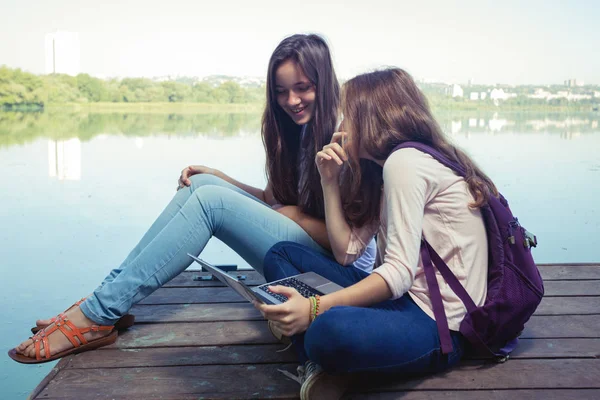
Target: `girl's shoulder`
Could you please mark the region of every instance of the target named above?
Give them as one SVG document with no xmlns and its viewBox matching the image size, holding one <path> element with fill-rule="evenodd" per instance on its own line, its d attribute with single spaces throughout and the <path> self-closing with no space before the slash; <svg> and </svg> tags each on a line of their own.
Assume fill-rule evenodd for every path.
<svg viewBox="0 0 600 400">
<path fill-rule="evenodd" d="M 400 169 L 404 171 L 418 170 L 420 167 L 427 166 L 433 167 L 438 162 L 429 155 L 414 148 L 403 148 L 390 154 L 384 164 L 384 175 L 386 171 L 397 171 Z"/>
<path fill-rule="evenodd" d="M 384 164 L 383 173 L 383 178 L 386 186 L 399 186 L 403 187 L 412 186 L 417 186 L 432 189 L 436 188 L 440 182 L 442 180 L 453 175 L 452 171 L 437 161 L 430 155 L 413 148 L 403 148 L 392 153 L 388 158 Z"/>
</svg>

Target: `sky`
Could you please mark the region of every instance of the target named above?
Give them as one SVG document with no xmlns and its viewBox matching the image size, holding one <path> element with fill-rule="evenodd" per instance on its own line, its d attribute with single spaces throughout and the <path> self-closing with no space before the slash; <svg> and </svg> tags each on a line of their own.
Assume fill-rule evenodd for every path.
<svg viewBox="0 0 600 400">
<path fill-rule="evenodd" d="M 108 0 L 100 1 L 78 0 L 0 0 L 0 64 L 36 73 L 45 73 L 45 34 L 58 31 L 78 32 L 80 44 L 80 71 L 102 77 L 185 75 L 201 77 L 214 74 L 265 77 L 269 57 L 279 41 L 290 34 L 314 32 L 324 35 L 331 47 L 338 76 L 346 79 L 360 73 L 387 66 L 396 66 L 406 69 L 418 79 L 451 83 L 512 84 L 561 84 L 564 80 L 573 78 L 592 84 L 600 84 L 600 1 L 596 0 L 500 0 L 367 0 L 363 1 L 319 0 L 288 1 L 278 0 L 187 0 Z"/>
</svg>

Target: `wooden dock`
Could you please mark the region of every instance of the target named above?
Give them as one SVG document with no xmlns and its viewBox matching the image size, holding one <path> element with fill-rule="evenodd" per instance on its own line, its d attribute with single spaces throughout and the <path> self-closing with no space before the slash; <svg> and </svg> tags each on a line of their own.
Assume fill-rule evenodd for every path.
<svg viewBox="0 0 600 400">
<path fill-rule="evenodd" d="M 255 309 L 230 289 L 222 287 L 219 282 L 194 280 L 205 273 L 187 271 L 132 309 L 137 323 L 129 330 L 122 333 L 115 345 L 62 359 L 31 395 L 31 399 L 256 399 L 264 398 L 293 399 L 299 395 L 299 385 L 281 374 L 278 369 L 296 372 L 294 351 L 276 352 L 283 348 L 270 334 L 266 323 Z M 345 398 L 352 399 L 461 400 L 490 399 L 570 399 L 585 400 L 600 399 L 600 264 L 539 265 L 545 282 L 546 295 L 539 308 L 526 327 L 520 345 L 508 362 L 503 364 L 487 363 L 476 360 L 464 360 L 460 366 L 446 373 L 423 378 L 382 382 L 357 382 Z M 252 271 L 242 271 L 250 285 L 264 282 L 261 276 Z"/>
</svg>

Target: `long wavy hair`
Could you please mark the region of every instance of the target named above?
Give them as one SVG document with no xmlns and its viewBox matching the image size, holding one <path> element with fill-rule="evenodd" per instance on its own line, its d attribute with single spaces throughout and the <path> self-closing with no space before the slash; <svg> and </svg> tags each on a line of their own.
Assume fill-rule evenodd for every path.
<svg viewBox="0 0 600 400">
<path fill-rule="evenodd" d="M 349 222 L 359 225 L 377 220 L 379 216 L 379 206 L 381 197 L 382 169 L 375 167 L 376 163 L 359 158 L 359 149 L 363 149 L 371 157 L 376 160 L 385 160 L 396 146 L 405 141 L 416 141 L 429 145 L 462 166 L 466 172 L 465 180 L 474 199 L 470 206 L 474 208 L 480 207 L 486 203 L 491 195 L 497 196 L 498 192 L 493 182 L 465 153 L 449 142 L 431 112 L 426 98 L 408 73 L 398 68 L 390 68 L 360 75 L 344 83 L 341 103 L 344 116 L 344 129 L 349 132 L 350 142 L 346 145 L 349 157 L 349 167 L 342 177 L 344 208 Z"/>
<path fill-rule="evenodd" d="M 330 141 L 336 126 L 339 108 L 340 94 L 339 84 L 335 74 L 328 45 L 323 38 L 314 34 L 297 34 L 286 38 L 277 46 L 269 61 L 266 89 L 267 100 L 262 119 L 262 138 L 266 153 L 266 169 L 267 179 L 271 182 L 275 199 L 283 205 L 299 205 L 305 213 L 320 218 L 324 217 L 324 203 L 319 173 L 314 162 L 315 155 Z M 316 96 L 313 116 L 306 126 L 305 143 L 300 143 L 302 127 L 296 124 L 277 103 L 275 75 L 279 65 L 291 59 L 303 72 L 315 88 Z M 301 146 L 305 149 L 307 158 L 305 177 L 299 187 L 299 151 Z"/>
</svg>

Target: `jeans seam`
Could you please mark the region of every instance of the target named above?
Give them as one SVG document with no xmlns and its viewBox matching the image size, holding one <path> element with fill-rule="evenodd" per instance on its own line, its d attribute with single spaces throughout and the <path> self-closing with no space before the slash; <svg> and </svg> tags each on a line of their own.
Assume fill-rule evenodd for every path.
<svg viewBox="0 0 600 400">
<path fill-rule="evenodd" d="M 150 276 L 134 289 L 130 291 L 125 295 L 132 294 L 130 293 L 135 292 L 134 296 L 127 297 L 132 298 L 136 296 L 139 292 L 139 287 L 146 283 L 155 276 L 158 272 L 162 271 L 167 264 L 175 258 L 175 257 L 184 246 L 186 244 L 192 239 L 194 233 L 198 232 L 198 226 L 201 223 L 197 223 L 197 224 L 193 226 L 188 237 L 181 241 L 181 245 L 173 253 L 173 255 L 158 268 Z M 117 307 L 123 304 L 126 300 L 122 300 L 120 303 L 116 303 Z M 224 209 L 224 207 L 214 207 L 213 209 L 217 210 Z M 178 212 L 179 213 L 181 212 L 181 208 Z M 112 305 L 115 306 L 115 304 Z"/>
</svg>

